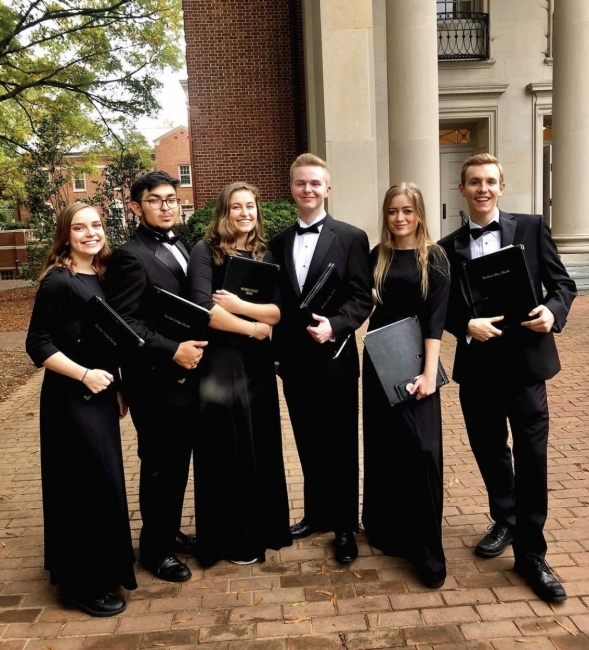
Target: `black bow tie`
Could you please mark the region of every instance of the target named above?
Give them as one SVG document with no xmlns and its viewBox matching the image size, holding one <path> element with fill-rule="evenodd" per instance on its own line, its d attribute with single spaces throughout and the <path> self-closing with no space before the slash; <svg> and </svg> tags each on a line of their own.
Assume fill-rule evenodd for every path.
<svg viewBox="0 0 589 650">
<path fill-rule="evenodd" d="M 480 237 L 486 232 L 495 231 L 499 231 L 500 227 L 499 223 L 495 220 L 493 220 L 485 226 L 481 228 L 470 228 L 470 235 L 476 240 Z"/>
<path fill-rule="evenodd" d="M 167 244 L 174 245 L 180 240 L 180 236 L 178 236 L 164 237 L 162 240 L 162 242 Z"/>
<path fill-rule="evenodd" d="M 309 233 L 319 233 L 319 226 L 323 225 L 327 217 L 324 217 L 323 219 L 310 226 L 305 228 L 300 226 L 298 222 L 295 224 L 296 233 L 299 235 L 303 235 Z"/>
</svg>

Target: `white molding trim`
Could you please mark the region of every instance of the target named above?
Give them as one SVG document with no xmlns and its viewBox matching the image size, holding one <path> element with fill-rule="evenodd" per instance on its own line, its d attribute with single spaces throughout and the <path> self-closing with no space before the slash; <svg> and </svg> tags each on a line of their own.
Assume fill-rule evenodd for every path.
<svg viewBox="0 0 589 650">
<path fill-rule="evenodd" d="M 532 125 L 533 129 L 532 142 L 533 151 L 532 182 L 532 193 L 534 204 L 533 208 L 535 214 L 543 214 L 543 137 L 544 115 L 552 115 L 552 82 L 540 82 L 538 83 L 531 83 L 526 86 L 526 90 L 533 95 L 532 102 Z"/>
<path fill-rule="evenodd" d="M 472 98 L 489 97 L 498 98 L 507 91 L 509 84 L 494 84 L 486 86 L 479 85 L 465 86 L 448 86 L 439 88 L 439 98 L 441 102 L 444 99 L 458 98 L 463 99 Z"/>
</svg>

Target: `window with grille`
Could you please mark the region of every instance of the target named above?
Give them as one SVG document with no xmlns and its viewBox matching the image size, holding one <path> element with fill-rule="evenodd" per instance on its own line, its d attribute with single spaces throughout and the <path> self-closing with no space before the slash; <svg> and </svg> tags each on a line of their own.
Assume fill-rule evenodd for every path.
<svg viewBox="0 0 589 650">
<path fill-rule="evenodd" d="M 74 191 L 86 191 L 86 180 L 85 173 L 81 172 L 75 172 L 74 174 L 73 183 L 74 187 Z"/>
<path fill-rule="evenodd" d="M 191 174 L 191 165 L 179 165 L 179 176 L 181 185 L 192 185 Z"/>
</svg>

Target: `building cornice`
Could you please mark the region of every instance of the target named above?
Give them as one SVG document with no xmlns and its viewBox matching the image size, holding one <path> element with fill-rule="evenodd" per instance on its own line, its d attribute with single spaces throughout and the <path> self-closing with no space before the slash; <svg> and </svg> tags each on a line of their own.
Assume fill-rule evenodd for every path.
<svg viewBox="0 0 589 650">
<path fill-rule="evenodd" d="M 536 83 L 531 83 L 526 86 L 526 89 L 531 93 L 537 96 L 551 96 L 553 86 L 552 82 L 538 82 Z"/>
<path fill-rule="evenodd" d="M 459 98 L 464 99 L 468 98 L 491 97 L 499 98 L 507 89 L 510 84 L 492 84 L 494 85 L 452 86 L 439 87 L 439 95 L 440 99 L 446 99 Z"/>
</svg>

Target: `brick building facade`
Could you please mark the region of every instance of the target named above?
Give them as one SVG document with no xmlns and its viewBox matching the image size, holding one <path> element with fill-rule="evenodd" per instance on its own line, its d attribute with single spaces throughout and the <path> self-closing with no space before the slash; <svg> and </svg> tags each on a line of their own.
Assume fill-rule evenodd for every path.
<svg viewBox="0 0 589 650">
<path fill-rule="evenodd" d="M 182 207 L 182 217 L 189 217 L 194 210 L 192 167 L 191 160 L 189 131 L 186 126 L 177 126 L 154 141 L 154 152 L 155 168 L 165 172 L 180 180 L 182 185 L 176 190 Z"/>
<path fill-rule="evenodd" d="M 21 266 L 27 262 L 26 243 L 31 233 L 31 230 L 8 230 L 4 231 L 0 231 L 0 280 L 9 280 L 18 277 Z"/>
<path fill-rule="evenodd" d="M 207 199 L 215 197 L 225 184 L 238 180 L 250 181 L 260 187 L 263 200 L 290 199 L 288 172 L 292 160 L 307 148 L 301 5 L 301 0 L 252 0 L 246 3 L 235 0 L 183 0 L 187 61 L 190 127 L 195 197 L 198 206 L 202 206 Z"/>
</svg>

